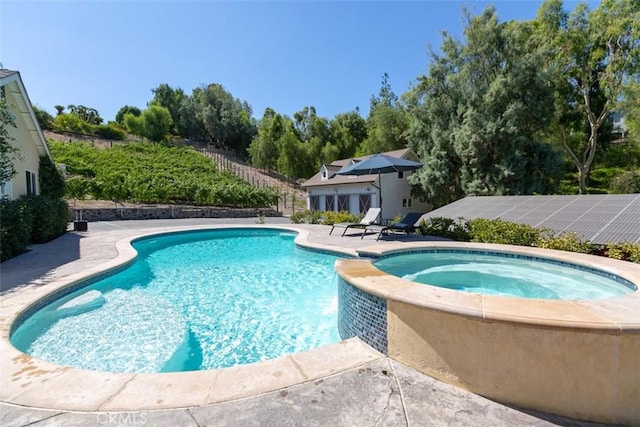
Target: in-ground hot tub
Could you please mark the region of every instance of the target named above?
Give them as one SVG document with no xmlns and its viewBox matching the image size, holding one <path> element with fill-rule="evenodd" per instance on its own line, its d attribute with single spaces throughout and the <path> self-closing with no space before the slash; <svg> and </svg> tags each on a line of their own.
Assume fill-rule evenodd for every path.
<svg viewBox="0 0 640 427">
<path fill-rule="evenodd" d="M 343 338 L 358 336 L 378 350 L 397 360 L 436 378 L 501 402 L 585 420 L 610 423 L 640 424 L 640 294 L 637 290 L 617 297 L 576 300 L 531 299 L 464 292 L 421 284 L 390 275 L 375 267 L 373 259 L 393 254 L 434 249 L 493 252 L 509 256 L 535 257 L 592 270 L 638 287 L 640 283 L 640 265 L 587 255 L 512 246 L 440 242 L 417 242 L 395 246 L 375 246 L 359 252 L 361 256 L 374 258 L 369 260 L 341 260 L 335 265 L 339 276 L 339 329 Z"/>
</svg>

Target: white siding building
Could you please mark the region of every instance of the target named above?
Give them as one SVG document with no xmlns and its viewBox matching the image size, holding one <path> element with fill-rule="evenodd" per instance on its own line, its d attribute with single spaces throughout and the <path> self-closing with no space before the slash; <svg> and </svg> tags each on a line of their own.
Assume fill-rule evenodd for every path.
<svg viewBox="0 0 640 427">
<path fill-rule="evenodd" d="M 51 157 L 46 141 L 35 116 L 32 106 L 20 76 L 19 72 L 4 69 L 0 69 L 0 97 L 4 99 L 11 113 L 15 119 L 15 127 L 8 126 L 9 135 L 14 140 L 10 143 L 19 150 L 19 155 L 14 157 L 14 167 L 17 173 L 8 181 L 0 184 L 0 197 L 6 197 L 10 199 L 16 199 L 24 195 L 36 195 L 40 193 L 38 182 L 39 161 L 41 156 Z"/>
<path fill-rule="evenodd" d="M 359 158 L 337 160 L 330 164 L 323 165 L 320 171 L 301 186 L 307 190 L 307 208 L 313 211 L 347 211 L 355 215 L 363 214 L 371 207 L 382 207 L 382 221 L 388 221 L 398 215 L 403 216 L 410 212 L 427 212 L 432 207 L 427 203 L 419 200 L 411 195 L 411 187 L 406 179 L 414 172 L 402 172 L 377 175 L 344 176 L 335 174 L 341 169 L 353 163 L 365 159 L 370 156 L 357 157 Z M 409 148 L 383 153 L 389 156 L 417 161 L 417 157 Z M 380 206 L 380 188 L 382 188 L 382 202 Z"/>
</svg>

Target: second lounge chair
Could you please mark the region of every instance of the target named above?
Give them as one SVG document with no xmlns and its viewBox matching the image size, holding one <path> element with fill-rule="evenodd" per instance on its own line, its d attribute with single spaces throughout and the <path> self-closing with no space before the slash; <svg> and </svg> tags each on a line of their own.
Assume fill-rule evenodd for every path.
<svg viewBox="0 0 640 427">
<path fill-rule="evenodd" d="M 391 231 L 400 231 L 404 232 L 408 234 L 417 230 L 418 226 L 415 225 L 420 219 L 424 213 L 416 212 L 412 213 L 408 213 L 400 222 L 396 223 L 392 223 L 384 226 L 380 225 L 371 225 L 366 227 L 362 232 L 361 239 L 363 238 L 367 231 L 372 231 L 378 233 L 377 240 L 384 234 L 386 234 Z"/>
</svg>

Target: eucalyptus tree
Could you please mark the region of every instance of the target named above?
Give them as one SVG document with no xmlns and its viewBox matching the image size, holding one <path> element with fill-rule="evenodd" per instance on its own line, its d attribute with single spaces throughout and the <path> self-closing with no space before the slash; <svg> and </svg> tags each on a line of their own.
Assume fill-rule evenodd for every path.
<svg viewBox="0 0 640 427">
<path fill-rule="evenodd" d="M 597 8 L 590 12 L 585 4 L 580 4 L 570 13 L 564 12 L 562 0 L 548 0 L 541 6 L 536 19 L 536 29 L 540 46 L 547 48 L 549 53 L 547 67 L 556 74 L 551 78 L 560 107 L 555 117 L 555 131 L 561 143 L 577 169 L 580 193 L 586 192 L 586 181 L 598 147 L 600 131 L 623 91 L 625 83 L 633 76 L 637 76 L 640 69 L 640 9 L 637 0 L 603 0 Z M 574 125 L 571 114 L 579 113 L 588 122 L 588 131 L 584 136 Z"/>
<path fill-rule="evenodd" d="M 490 7 L 474 18 L 465 10 L 466 23 L 463 42 L 444 32 L 441 54 L 433 53 L 428 75 L 420 76 L 415 87 L 405 97 L 408 107 L 410 121 L 406 135 L 410 145 L 424 162 L 424 167 L 411 176 L 413 183 L 420 185 L 429 201 L 437 207 L 466 195 L 489 195 L 545 193 L 554 190 L 554 183 L 560 172 L 560 158 L 551 145 L 543 141 L 542 137 L 549 124 L 554 107 L 553 93 L 544 70 L 543 56 L 528 43 L 531 29 L 527 23 L 515 22 L 499 22 L 494 8 Z"/>
<path fill-rule="evenodd" d="M 407 140 L 404 134 L 408 127 L 408 117 L 405 110 L 399 101 L 397 96 L 391 88 L 389 81 L 389 76 L 386 72 L 382 78 L 382 83 L 378 96 L 372 96 L 370 103 L 370 110 L 367 119 L 367 137 L 360 146 L 359 153 L 363 155 L 384 152 L 404 148 L 407 144 Z"/>
</svg>

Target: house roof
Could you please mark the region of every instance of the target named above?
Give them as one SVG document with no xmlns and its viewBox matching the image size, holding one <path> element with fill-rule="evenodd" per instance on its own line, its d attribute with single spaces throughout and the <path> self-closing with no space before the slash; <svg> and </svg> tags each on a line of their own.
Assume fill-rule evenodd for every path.
<svg viewBox="0 0 640 427">
<path fill-rule="evenodd" d="M 334 173 L 327 179 L 322 181 L 322 175 L 321 171 L 302 184 L 302 187 L 314 187 L 346 184 L 365 183 L 373 183 L 379 178 L 377 174 L 354 176 L 337 175 L 336 172 L 344 167 L 349 165 L 354 161 L 361 161 L 373 155 L 367 155 L 365 156 L 336 160 L 330 164 L 324 165 L 328 171 Z M 389 156 L 399 158 L 416 158 L 415 154 L 408 148 L 381 153 Z"/>
<path fill-rule="evenodd" d="M 15 100 L 15 104 L 10 105 L 10 108 L 22 116 L 26 125 L 26 129 L 34 143 L 38 152 L 41 156 L 45 155 L 52 158 L 47 145 L 46 140 L 37 120 L 31 103 L 23 83 L 19 72 L 14 70 L 0 69 L 0 87 L 4 87 L 6 92 L 10 92 L 13 96 L 11 97 Z"/>
<path fill-rule="evenodd" d="M 481 218 L 490 219 L 499 218 L 509 221 L 526 224 L 536 227 L 553 229 L 557 232 L 574 232 L 595 244 L 605 244 L 609 242 L 631 242 L 640 243 L 640 194 L 601 194 L 595 195 L 517 196 L 470 196 L 430 212 L 425 217 L 443 217 L 456 218 L 461 217 L 466 219 Z"/>
<path fill-rule="evenodd" d="M 19 72 L 11 70 L 5 69 L 0 69 L 0 79 L 3 79 L 14 74 L 18 73 Z"/>
</svg>

